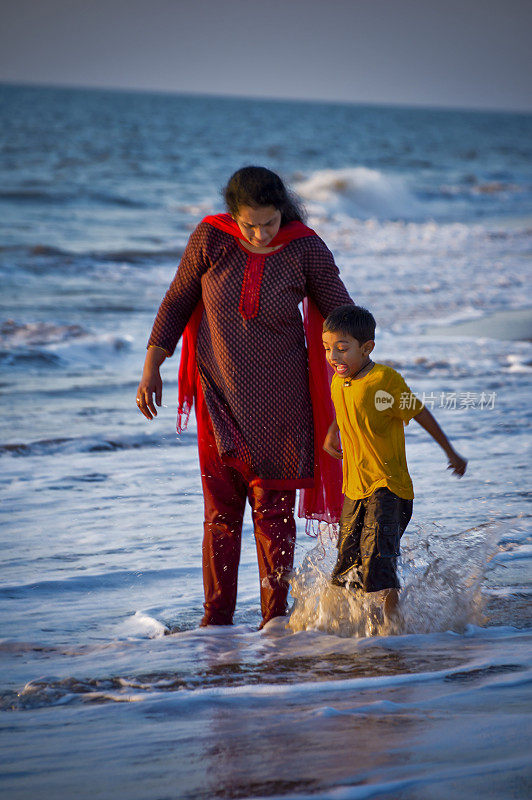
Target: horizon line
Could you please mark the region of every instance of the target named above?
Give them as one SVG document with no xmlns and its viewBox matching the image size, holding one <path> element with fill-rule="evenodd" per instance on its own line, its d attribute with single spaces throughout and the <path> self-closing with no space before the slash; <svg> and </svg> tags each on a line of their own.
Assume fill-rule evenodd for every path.
<svg viewBox="0 0 532 800">
<path fill-rule="evenodd" d="M 406 109 L 451 112 L 508 114 L 528 116 L 532 115 L 532 109 L 516 108 L 473 107 L 462 105 L 455 106 L 409 102 L 377 101 L 370 101 L 322 98 L 281 97 L 272 95 L 258 95 L 219 93 L 173 89 L 149 88 L 76 84 L 6 80 L 0 79 L 0 86 L 15 88 L 52 89 L 79 91 L 140 94 L 166 95 L 183 97 L 208 98 L 224 100 L 239 100 L 287 103 L 318 104 L 332 105 Z"/>
</svg>

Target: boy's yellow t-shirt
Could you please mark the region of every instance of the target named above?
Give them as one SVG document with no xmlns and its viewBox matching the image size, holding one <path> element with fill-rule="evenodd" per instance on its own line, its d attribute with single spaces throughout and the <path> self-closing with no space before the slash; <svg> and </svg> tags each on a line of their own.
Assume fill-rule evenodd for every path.
<svg viewBox="0 0 532 800">
<path fill-rule="evenodd" d="M 411 391 L 402 376 L 392 368 L 381 364 L 375 364 L 369 373 L 360 379 L 352 379 L 346 386 L 344 379 L 335 374 L 331 384 L 331 391 L 341 438 L 343 454 L 343 493 L 353 501 L 370 495 L 378 488 L 387 487 L 398 496 L 407 499 L 414 498 L 413 486 L 407 467 L 405 448 L 404 426 L 423 409 L 423 404 Z"/>
</svg>

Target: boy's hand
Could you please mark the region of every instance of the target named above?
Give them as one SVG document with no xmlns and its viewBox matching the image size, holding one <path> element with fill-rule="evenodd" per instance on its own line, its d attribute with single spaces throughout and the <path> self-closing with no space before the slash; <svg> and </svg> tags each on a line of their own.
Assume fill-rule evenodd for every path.
<svg viewBox="0 0 532 800">
<path fill-rule="evenodd" d="M 326 435 L 323 445 L 323 449 L 334 458 L 340 460 L 344 457 L 342 452 L 338 425 L 335 420 L 330 426 Z"/>
<path fill-rule="evenodd" d="M 452 451 L 452 453 L 448 454 L 449 463 L 447 468 L 459 477 L 463 476 L 466 470 L 467 464 L 467 460 L 460 456 L 456 451 Z"/>
</svg>

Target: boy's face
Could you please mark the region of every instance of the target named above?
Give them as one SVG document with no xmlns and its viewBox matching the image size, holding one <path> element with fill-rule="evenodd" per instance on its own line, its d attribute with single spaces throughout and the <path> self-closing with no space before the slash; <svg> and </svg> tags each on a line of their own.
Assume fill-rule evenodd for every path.
<svg viewBox="0 0 532 800">
<path fill-rule="evenodd" d="M 322 338 L 327 360 L 339 376 L 344 379 L 351 377 L 361 370 L 373 349 L 375 344 L 373 340 L 367 341 L 361 345 L 358 340 L 346 333 L 342 332 L 328 332 L 323 334 Z"/>
</svg>

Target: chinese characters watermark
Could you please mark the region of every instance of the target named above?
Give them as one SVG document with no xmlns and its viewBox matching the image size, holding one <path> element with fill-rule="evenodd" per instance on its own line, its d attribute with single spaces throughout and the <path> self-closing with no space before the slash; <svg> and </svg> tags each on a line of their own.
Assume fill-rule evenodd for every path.
<svg viewBox="0 0 532 800">
<path fill-rule="evenodd" d="M 475 409 L 482 410 L 494 410 L 497 394 L 496 392 L 468 392 L 433 392 L 427 393 L 423 392 L 419 398 L 415 394 L 407 392 L 401 393 L 399 401 L 399 409 L 408 409 L 415 408 L 416 402 L 420 400 L 428 409 L 438 408 L 442 409 L 461 410 Z"/>
</svg>

